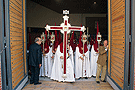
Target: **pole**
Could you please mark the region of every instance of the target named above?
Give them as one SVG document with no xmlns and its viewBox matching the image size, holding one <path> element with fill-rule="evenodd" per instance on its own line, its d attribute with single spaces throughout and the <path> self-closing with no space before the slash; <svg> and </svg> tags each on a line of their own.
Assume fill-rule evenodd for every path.
<svg viewBox="0 0 135 90">
<path fill-rule="evenodd" d="M 54 41 L 52 41 L 52 56 L 53 58 L 52 59 L 54 64 L 54 55 L 53 48 L 55 51 L 54 47 L 53 43 L 54 45 Z"/>
<path fill-rule="evenodd" d="M 83 77 L 83 65 L 84 61 L 83 59 L 82 61 L 82 79 Z M 83 43 L 83 55 L 84 53 L 84 41 Z M 84 55 L 83 58 L 84 59 Z"/>
<path fill-rule="evenodd" d="M 44 56 L 45 58 L 44 46 L 44 39 L 43 41 L 43 64 L 44 76 L 45 79 L 45 63 L 44 58 L 45 60 Z M 41 73 L 42 73 L 42 72 L 41 71 Z"/>
<path fill-rule="evenodd" d="M 87 28 L 87 43 L 88 41 L 88 26 Z M 88 42 L 87 45 L 88 47 Z"/>
<path fill-rule="evenodd" d="M 44 75 L 44 79 L 45 77 L 45 63 L 44 58 L 45 60 L 44 56 L 45 57 L 44 45 L 45 41 L 45 38 L 44 31 L 41 36 L 41 38 L 43 42 L 43 57 L 42 55 L 43 59 L 43 65 Z M 41 69 L 41 74 L 42 74 L 42 70 Z M 42 76 L 42 75 L 41 75 L 41 76 Z"/>
</svg>

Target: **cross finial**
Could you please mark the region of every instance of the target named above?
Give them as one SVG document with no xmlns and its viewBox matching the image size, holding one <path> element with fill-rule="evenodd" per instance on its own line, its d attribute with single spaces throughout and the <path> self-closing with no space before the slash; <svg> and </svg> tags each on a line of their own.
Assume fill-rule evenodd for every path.
<svg viewBox="0 0 135 90">
<path fill-rule="evenodd" d="M 69 10 L 63 10 L 63 14 L 67 14 L 65 15 L 69 14 Z"/>
</svg>

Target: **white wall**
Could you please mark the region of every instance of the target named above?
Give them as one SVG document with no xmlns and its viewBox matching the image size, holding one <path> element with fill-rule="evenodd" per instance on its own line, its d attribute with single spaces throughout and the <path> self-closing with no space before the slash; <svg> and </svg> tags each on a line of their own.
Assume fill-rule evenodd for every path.
<svg viewBox="0 0 135 90">
<path fill-rule="evenodd" d="M 56 25 L 60 25 L 63 21 L 63 14 L 60 14 L 47 8 L 36 3 L 29 0 L 27 0 L 27 27 L 34 27 L 45 28 L 43 27 L 47 24 L 51 25 L 55 25 L 55 21 L 56 23 Z M 85 26 L 86 25 L 85 18 L 88 17 L 106 17 L 106 14 L 69 14 L 70 24 L 76 26 L 80 26 L 81 24 Z"/>
</svg>

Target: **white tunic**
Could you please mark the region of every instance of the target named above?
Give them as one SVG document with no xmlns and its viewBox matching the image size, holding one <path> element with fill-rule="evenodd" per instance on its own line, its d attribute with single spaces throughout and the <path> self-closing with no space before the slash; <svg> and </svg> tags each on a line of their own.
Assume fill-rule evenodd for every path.
<svg viewBox="0 0 135 90">
<path fill-rule="evenodd" d="M 60 81 L 67 82 L 75 82 L 74 75 L 74 67 L 73 56 L 73 52 L 70 46 L 69 54 L 72 55 L 67 59 L 66 66 L 66 74 L 67 78 L 64 79 L 62 76 L 63 76 L 63 71 L 64 65 L 62 68 L 62 64 L 64 63 L 63 59 L 60 59 L 60 56 L 63 56 L 63 53 L 60 52 L 60 45 L 58 45 L 57 51 L 56 51 L 53 65 L 52 69 L 51 78 L 51 79 L 56 80 L 60 82 Z"/>
<path fill-rule="evenodd" d="M 91 45 L 89 44 L 88 43 L 87 47 L 89 51 L 89 61 L 91 58 L 91 53 L 90 49 Z"/>
<path fill-rule="evenodd" d="M 45 56 L 42 55 L 42 65 L 40 69 L 40 73 L 39 76 L 47 76 L 48 67 L 47 69 L 48 53 Z M 44 73 L 44 71 L 46 72 Z M 45 74 L 45 75 L 44 74 Z"/>
<path fill-rule="evenodd" d="M 96 76 L 97 67 L 97 63 L 96 63 L 98 59 L 98 56 L 99 54 L 95 52 L 94 47 L 95 46 L 92 46 L 91 53 L 91 61 L 90 59 L 91 67 L 91 75 Z"/>
<path fill-rule="evenodd" d="M 51 46 L 48 54 L 48 77 L 51 77 L 52 68 L 53 62 L 54 59 L 52 59 L 52 55 L 53 55 L 52 51 L 52 47 Z"/>
<path fill-rule="evenodd" d="M 88 50 L 90 50 L 91 45 L 89 43 L 87 46 Z"/>
<path fill-rule="evenodd" d="M 42 65 L 40 69 L 40 75 L 38 76 L 44 76 L 44 70 L 45 72 L 45 76 L 51 77 L 49 76 L 51 76 L 52 65 L 53 61 L 51 57 L 52 57 L 52 47 L 49 47 L 49 52 L 44 55 L 46 56 L 42 56 Z M 44 60 L 44 61 L 43 62 L 43 60 Z"/>
<path fill-rule="evenodd" d="M 79 48 L 77 45 L 76 49 L 75 62 L 75 78 L 86 77 L 91 77 L 90 71 L 90 67 L 89 54 L 89 50 L 85 53 L 83 54 L 85 54 L 83 64 L 83 69 L 82 66 L 82 58 L 81 60 L 80 56 L 83 57 L 81 53 L 79 52 Z M 82 73 L 82 68 L 83 70 L 83 76 Z"/>
</svg>

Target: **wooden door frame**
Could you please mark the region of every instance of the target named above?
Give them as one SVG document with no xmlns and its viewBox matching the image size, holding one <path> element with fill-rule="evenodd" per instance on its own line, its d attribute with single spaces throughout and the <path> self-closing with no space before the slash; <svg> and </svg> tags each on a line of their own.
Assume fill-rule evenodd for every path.
<svg viewBox="0 0 135 90">
<path fill-rule="evenodd" d="M 129 41 L 130 37 L 129 34 L 130 20 L 130 0 L 125 0 L 125 52 L 124 67 L 124 81 L 123 90 L 128 90 L 129 89 L 128 82 L 128 75 L 129 69 L 128 71 L 129 67 Z M 107 81 L 111 84 L 114 89 L 121 89 L 117 83 L 115 83 L 113 79 L 112 80 L 110 76 L 111 74 L 111 69 L 109 66 L 110 73 L 108 74 L 107 75 Z M 110 33 L 111 25 L 111 20 L 110 22 L 111 16 L 110 17 L 111 12 L 111 8 L 110 5 L 112 4 L 110 4 L 112 0 L 109 0 L 108 3 L 109 7 L 108 5 L 109 10 L 108 14 L 109 16 L 108 17 L 108 21 L 109 25 L 108 23 L 109 27 L 108 25 L 108 31 L 109 31 L 108 35 L 111 36 L 111 31 Z M 109 38 L 109 46 L 111 43 L 111 38 Z M 111 58 L 111 57 L 107 57 L 110 58 L 110 61 L 107 63 L 111 63 Z M 134 31 L 132 29 L 132 34 L 133 34 Z M 134 70 L 134 68 L 132 67 L 133 72 Z M 131 64 L 133 61 L 132 59 Z M 131 36 L 135 36 L 135 35 L 133 35 Z M 133 44 L 132 47 L 133 49 Z M 133 20 L 132 22 L 134 22 Z M 131 66 L 133 66 L 132 64 Z M 132 16 L 133 18 L 133 15 Z M 111 56 L 111 53 L 110 54 Z M 133 55 L 132 56 L 133 58 Z M 133 75 L 132 76 L 133 78 Z"/>
<path fill-rule="evenodd" d="M 4 4 L 3 0 L 1 0 L 0 3 L 0 50 L 1 54 L 0 52 L 1 56 L 0 59 L 1 57 L 1 62 L 0 60 L 1 64 L 1 79 L 2 89 L 5 90 L 8 88 L 6 84 L 6 74 L 5 61 L 5 56 L 4 52 L 5 54 L 5 49 L 4 45 L 5 41 L 4 34 L 4 12 L 3 14 L 4 10 L 3 12 L 4 9 L 3 2 Z"/>
<path fill-rule="evenodd" d="M 135 65 L 134 67 L 135 63 L 135 0 L 131 0 L 131 55 L 130 68 L 130 83 L 129 90 L 133 90 L 134 88 L 134 78 L 135 80 L 134 75 L 134 71 L 135 73 L 134 69 Z"/>
<path fill-rule="evenodd" d="M 7 54 L 6 52 L 7 60 L 7 66 L 8 80 L 8 90 L 20 90 L 26 83 L 28 80 L 28 73 L 25 74 L 25 73 L 24 74 L 24 78 L 20 81 L 14 89 L 12 87 L 12 77 L 11 62 L 11 57 L 10 42 L 10 16 L 9 9 L 10 11 L 9 4 L 10 6 L 9 0 L 5 0 L 5 23 L 6 37 L 6 43 L 7 49 L 6 50 Z M 23 21 L 23 24 L 25 24 L 25 26 L 23 29 L 24 30 L 25 27 L 25 31 L 26 32 L 27 31 L 26 24 L 26 22 L 24 23 Z M 26 0 L 22 0 L 22 2 L 25 1 L 24 5 L 25 3 L 25 12 L 26 10 Z M 25 14 L 25 18 L 23 16 L 22 19 L 25 19 L 25 22 L 26 20 L 26 12 Z M 25 67 L 24 68 L 24 72 L 25 72 Z M 27 47 L 26 45 L 26 49 L 27 51 Z M 27 64 L 27 60 L 26 58 L 26 62 Z M 22 10 L 23 13 L 23 8 Z M 23 7 L 23 5 L 21 6 Z M 26 44 L 27 46 L 27 43 Z M 24 59 L 23 60 L 24 62 Z"/>
<path fill-rule="evenodd" d="M 130 36 L 129 38 L 130 24 L 130 0 L 125 0 L 125 53 L 124 66 L 124 86 L 123 90 L 128 90 L 128 79 L 129 65 L 129 42 Z"/>
<path fill-rule="evenodd" d="M 7 49 L 6 50 L 7 54 L 6 52 L 7 56 L 6 54 L 7 58 L 7 66 L 8 80 L 8 89 L 11 90 L 12 90 L 12 76 L 11 63 L 11 57 L 10 44 L 10 26 L 9 13 L 9 0 L 5 0 L 5 23 L 6 37 L 6 43 Z"/>
</svg>

